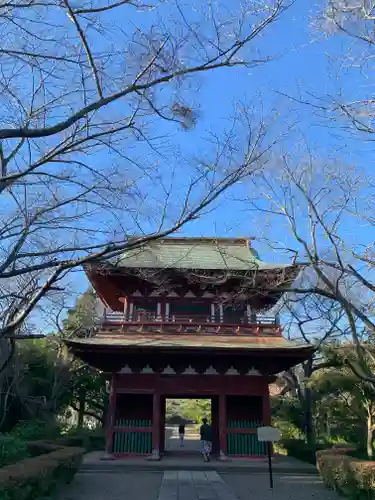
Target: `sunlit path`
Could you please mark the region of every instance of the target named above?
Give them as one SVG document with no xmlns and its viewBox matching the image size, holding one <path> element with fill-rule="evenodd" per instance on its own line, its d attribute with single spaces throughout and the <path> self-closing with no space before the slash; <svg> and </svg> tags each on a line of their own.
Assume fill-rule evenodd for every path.
<svg viewBox="0 0 375 500">
<path fill-rule="evenodd" d="M 170 426 L 166 426 L 165 433 L 165 451 L 173 452 L 177 451 L 186 452 L 195 452 L 199 453 L 200 449 L 200 443 L 199 428 L 194 425 L 186 425 L 185 430 L 185 436 L 182 447 L 181 444 L 178 429 L 178 425 L 172 425 Z"/>
</svg>

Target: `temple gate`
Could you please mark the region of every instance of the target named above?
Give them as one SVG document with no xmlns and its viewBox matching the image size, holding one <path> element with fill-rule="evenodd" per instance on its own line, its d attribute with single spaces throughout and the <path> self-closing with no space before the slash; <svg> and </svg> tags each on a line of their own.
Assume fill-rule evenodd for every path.
<svg viewBox="0 0 375 500">
<path fill-rule="evenodd" d="M 274 381 L 275 375 L 308 358 L 313 348 L 284 339 L 277 317 L 266 313 L 281 298 L 281 288 L 294 280 L 299 270 L 297 265 L 268 265 L 261 261 L 247 239 L 209 238 L 164 238 L 127 252 L 115 262 L 97 262 L 86 267 L 86 273 L 101 300 L 102 309 L 98 323 L 92 336 L 66 340 L 75 355 L 108 374 L 111 380 L 111 391 L 108 418 L 106 453 L 114 457 L 142 454 L 158 460 L 164 453 L 165 398 L 204 397 L 212 400 L 213 451 L 221 458 L 241 456 L 256 457 L 265 455 L 264 444 L 257 441 L 256 427 L 271 424 L 269 384 Z"/>
</svg>

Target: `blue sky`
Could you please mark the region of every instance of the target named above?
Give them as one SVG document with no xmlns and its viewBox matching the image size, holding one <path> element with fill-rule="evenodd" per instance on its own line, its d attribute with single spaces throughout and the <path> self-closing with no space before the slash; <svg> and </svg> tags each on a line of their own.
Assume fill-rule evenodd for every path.
<svg viewBox="0 0 375 500">
<path fill-rule="evenodd" d="M 324 158 L 342 158 L 351 163 L 367 168 L 365 163 L 372 160 L 371 145 L 355 138 L 350 139 L 333 129 L 322 126 L 313 114 L 311 108 L 288 100 L 279 93 L 305 98 L 308 91 L 317 96 L 336 95 L 339 84 L 343 89 L 345 96 L 354 100 L 368 91 L 359 72 L 348 68 L 341 68 L 340 79 L 336 79 L 337 59 L 349 50 L 360 51 L 350 39 L 341 35 L 325 36 L 314 29 L 313 22 L 317 13 L 309 2 L 298 0 L 264 36 L 255 42 L 254 52 L 259 50 L 265 55 L 275 56 L 275 60 L 263 66 L 250 69 L 244 68 L 224 69 L 205 74 L 200 79 L 199 92 L 188 92 L 182 97 L 190 104 L 199 110 L 199 117 L 195 129 L 187 132 L 163 123 L 158 124 L 158 131 L 169 135 L 171 140 L 179 145 L 185 157 L 198 155 L 205 143 L 203 138 L 212 133 L 220 134 L 230 121 L 235 103 L 239 101 L 254 104 L 259 108 L 261 99 L 264 113 L 277 108 L 279 116 L 275 131 L 281 130 L 290 123 L 294 122 L 294 132 L 288 135 L 283 144 L 284 150 L 294 150 L 303 135 L 313 151 Z M 185 227 L 179 234 L 197 236 L 257 236 L 260 232 L 261 218 L 252 219 L 242 205 L 232 201 L 230 194 L 223 197 L 211 213 Z M 157 15 L 167 19 L 171 12 L 170 4 L 166 1 L 161 11 L 142 14 L 127 10 L 123 20 L 115 19 L 125 30 L 141 22 L 143 27 L 152 22 Z M 276 255 L 260 241 L 253 243 L 265 261 L 285 261 L 285 255 Z M 79 270 L 71 275 L 72 292 L 78 293 L 86 288 L 88 282 Z M 269 229 L 273 239 L 279 239 L 286 244 L 292 243 L 283 226 L 271 225 Z M 247 186 L 239 186 L 237 194 L 246 195 Z M 108 160 L 100 155 L 94 160 L 100 162 Z M 170 167 L 165 164 L 166 174 Z"/>
<path fill-rule="evenodd" d="M 313 151 L 326 158 L 343 158 L 360 166 L 366 166 L 366 162 L 373 157 L 371 144 L 367 145 L 360 139 L 344 137 L 338 130 L 328 128 L 312 115 L 312 108 L 290 101 L 279 93 L 306 99 L 307 92 L 319 97 L 336 96 L 339 85 L 348 99 L 356 99 L 364 94 L 362 76 L 355 70 L 341 70 L 340 79 L 336 76 L 337 65 L 331 63 L 351 50 L 355 53 L 362 50 L 351 40 L 343 35 L 326 36 L 314 28 L 314 20 L 319 12 L 313 10 L 309 2 L 297 1 L 278 22 L 273 25 L 264 37 L 256 42 L 257 48 L 264 54 L 276 56 L 273 61 L 263 66 L 252 69 L 225 69 L 205 74 L 199 94 L 192 100 L 192 104 L 200 107 L 201 113 L 195 130 L 191 132 L 176 132 L 177 139 L 185 150 L 194 152 L 194 144 L 200 144 L 200 138 L 212 131 L 219 134 L 222 129 L 227 126 L 233 113 L 233 104 L 239 102 L 257 103 L 261 97 L 265 114 L 272 109 L 277 109 L 280 113 L 280 121 L 295 122 L 295 133 L 287 136 L 284 147 L 291 150 L 296 147 L 296 141 L 300 141 L 302 133 Z M 185 227 L 180 233 L 188 235 L 210 235 L 257 236 L 257 229 L 250 224 L 248 213 L 237 203 L 232 203 L 224 196 L 216 210 L 207 216 Z M 260 249 L 262 258 L 274 260 L 275 256 L 264 247 Z M 272 231 L 274 238 L 278 233 L 277 228 L 273 226 Z M 279 237 L 285 240 L 285 235 L 282 229 Z"/>
</svg>

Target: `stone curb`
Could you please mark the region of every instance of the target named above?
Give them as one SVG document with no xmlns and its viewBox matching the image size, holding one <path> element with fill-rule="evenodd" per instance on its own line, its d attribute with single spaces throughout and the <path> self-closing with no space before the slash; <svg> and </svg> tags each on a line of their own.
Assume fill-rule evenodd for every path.
<svg viewBox="0 0 375 500">
<path fill-rule="evenodd" d="M 195 465 L 189 464 L 183 465 L 179 464 L 173 465 L 163 465 L 159 462 L 158 464 L 150 463 L 136 465 L 132 464 L 127 465 L 123 464 L 114 466 L 109 464 L 91 464 L 83 465 L 79 472 L 84 474 L 99 473 L 108 473 L 113 474 L 125 472 L 159 472 L 180 470 L 207 471 L 214 471 L 227 474 L 231 473 L 250 474 L 268 474 L 268 470 L 267 466 L 263 467 L 245 466 L 225 466 L 222 462 L 220 465 L 210 464 Z M 274 467 L 272 472 L 276 475 L 282 474 L 285 475 L 318 475 L 318 471 L 314 468 L 309 467 L 293 469 L 289 467 Z"/>
</svg>

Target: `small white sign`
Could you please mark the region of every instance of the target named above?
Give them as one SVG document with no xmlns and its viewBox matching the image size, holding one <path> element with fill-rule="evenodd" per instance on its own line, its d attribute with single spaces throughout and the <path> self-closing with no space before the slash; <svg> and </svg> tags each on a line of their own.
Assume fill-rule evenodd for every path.
<svg viewBox="0 0 375 500">
<path fill-rule="evenodd" d="M 281 438 L 281 433 L 279 429 L 272 427 L 259 427 L 257 430 L 258 441 L 265 442 L 278 442 Z"/>
</svg>

